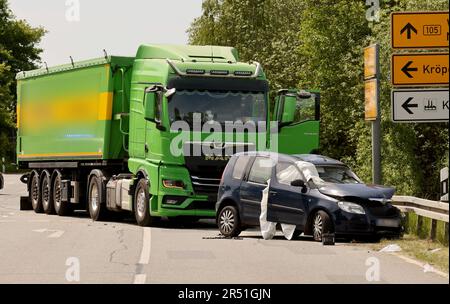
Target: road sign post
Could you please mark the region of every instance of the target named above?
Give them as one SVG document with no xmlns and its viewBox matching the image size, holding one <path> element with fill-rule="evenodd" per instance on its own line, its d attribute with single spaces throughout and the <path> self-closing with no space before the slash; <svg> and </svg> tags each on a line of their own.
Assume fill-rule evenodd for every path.
<svg viewBox="0 0 450 304">
<path fill-rule="evenodd" d="M 372 175 L 374 184 L 381 184 L 382 179 L 381 172 L 381 125 L 379 93 L 379 76 L 380 72 L 379 63 L 379 44 L 374 44 L 364 49 L 364 59 L 365 67 L 364 65 L 365 88 L 365 120 L 371 122 L 372 128 Z"/>
<path fill-rule="evenodd" d="M 397 49 L 413 49 L 436 48 L 449 48 L 449 11 L 443 11 L 441 12 L 396 12 L 391 14 L 391 34 L 392 48 Z"/>
<path fill-rule="evenodd" d="M 392 110 L 392 118 L 393 122 L 409 123 L 428 122 L 449 122 L 449 89 L 408 89 L 406 90 L 392 90 L 392 100 L 391 104 Z"/>
</svg>

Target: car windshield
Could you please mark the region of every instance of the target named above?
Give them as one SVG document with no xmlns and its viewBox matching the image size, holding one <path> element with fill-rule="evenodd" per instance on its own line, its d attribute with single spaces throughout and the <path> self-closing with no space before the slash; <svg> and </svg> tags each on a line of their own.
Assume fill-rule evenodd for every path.
<svg viewBox="0 0 450 304">
<path fill-rule="evenodd" d="M 351 171 L 348 167 L 344 166 L 316 166 L 316 168 L 320 178 L 326 182 L 344 184 L 357 184 L 362 182 L 355 173 Z"/>
<path fill-rule="evenodd" d="M 250 121 L 256 124 L 261 121 L 266 121 L 266 112 L 265 93 L 261 92 L 237 92 L 203 91 L 179 90 L 170 98 L 168 106 L 169 110 L 169 116 L 171 124 L 177 121 L 186 121 L 192 128 L 194 119 L 194 115 L 201 118 L 201 123 L 218 123 L 223 125 L 227 122 L 235 122 L 239 121 L 245 124 Z"/>
</svg>

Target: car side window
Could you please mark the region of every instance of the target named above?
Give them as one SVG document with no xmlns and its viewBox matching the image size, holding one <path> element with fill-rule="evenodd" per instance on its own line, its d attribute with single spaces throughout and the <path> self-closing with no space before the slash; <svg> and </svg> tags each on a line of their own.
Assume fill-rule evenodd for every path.
<svg viewBox="0 0 450 304">
<path fill-rule="evenodd" d="M 246 168 L 250 158 L 249 156 L 240 156 L 235 163 L 232 176 L 234 178 L 232 179 L 242 180 Z"/>
<path fill-rule="evenodd" d="M 256 183 L 261 184 L 267 185 L 267 181 L 271 178 L 273 165 L 273 161 L 269 158 L 259 157 L 257 157 L 254 162 L 250 172 L 249 174 L 248 181 Z"/>
<path fill-rule="evenodd" d="M 285 185 L 289 185 L 290 186 L 292 182 L 299 179 L 304 180 L 304 178 L 298 169 L 295 164 L 281 162 L 277 164 L 276 169 L 276 176 L 278 183 Z"/>
</svg>

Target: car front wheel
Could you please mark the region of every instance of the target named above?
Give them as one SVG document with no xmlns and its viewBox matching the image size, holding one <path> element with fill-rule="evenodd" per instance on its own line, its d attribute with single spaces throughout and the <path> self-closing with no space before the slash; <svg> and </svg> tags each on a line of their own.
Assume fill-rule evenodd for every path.
<svg viewBox="0 0 450 304">
<path fill-rule="evenodd" d="M 313 237 L 315 241 L 322 241 L 322 237 L 324 233 L 325 234 L 332 232 L 332 225 L 331 220 L 328 214 L 324 211 L 320 210 L 314 215 L 312 223 L 312 227 Z"/>
<path fill-rule="evenodd" d="M 218 218 L 218 226 L 220 231 L 223 236 L 228 237 L 236 237 L 240 234 L 241 230 L 238 211 L 234 206 L 225 206 L 220 212 Z"/>
</svg>

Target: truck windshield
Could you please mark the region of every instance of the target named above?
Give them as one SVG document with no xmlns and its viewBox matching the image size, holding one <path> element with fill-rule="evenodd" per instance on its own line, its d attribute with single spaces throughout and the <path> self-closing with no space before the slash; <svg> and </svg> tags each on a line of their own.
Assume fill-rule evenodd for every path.
<svg viewBox="0 0 450 304">
<path fill-rule="evenodd" d="M 169 116 L 171 124 L 177 121 L 184 121 L 193 127 L 194 115 L 201 118 L 201 123 L 218 123 L 223 125 L 227 122 L 233 122 L 240 121 L 244 123 L 251 121 L 257 124 L 261 121 L 266 121 L 266 115 L 267 111 L 265 102 L 266 96 L 264 92 L 235 92 L 184 90 L 180 90 L 170 97 L 168 106 L 169 110 Z"/>
</svg>

